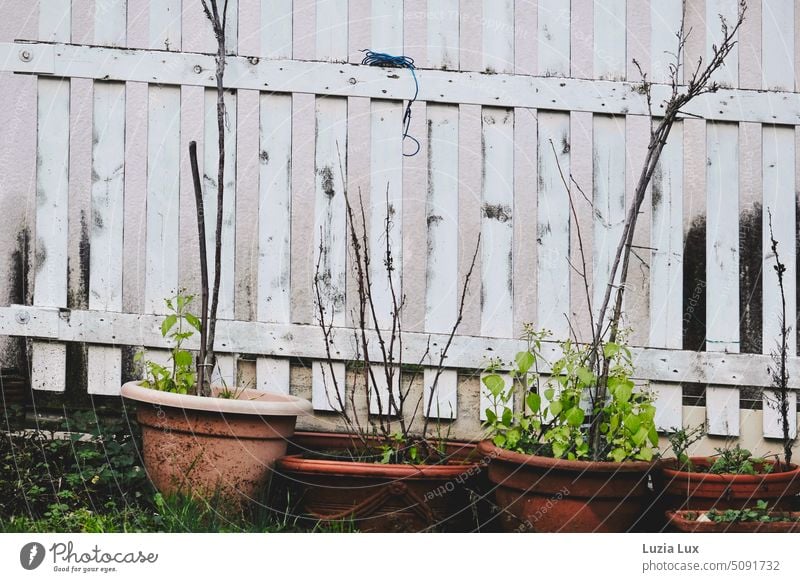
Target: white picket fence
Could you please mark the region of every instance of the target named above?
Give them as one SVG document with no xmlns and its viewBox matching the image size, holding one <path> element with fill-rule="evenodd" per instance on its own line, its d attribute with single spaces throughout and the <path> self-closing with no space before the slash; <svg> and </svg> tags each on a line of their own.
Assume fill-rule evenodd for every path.
<svg viewBox="0 0 800 582">
<path fill-rule="evenodd" d="M 532 322 L 562 338 L 589 324 L 578 260 L 577 227 L 581 228 L 594 300 L 602 291 L 647 143 L 649 120 L 633 57 L 649 72 L 657 115 L 682 15 L 682 0 L 230 0 L 227 123 L 228 155 L 219 336 L 224 372 L 233 377 L 239 354 L 256 354 L 258 388 L 289 392 L 291 357 L 312 361 L 313 403 L 320 412 L 332 408 L 321 380 L 322 340 L 313 317 L 313 275 L 320 244 L 334 322 L 340 327 L 337 374 L 353 354 L 347 330 L 356 298 L 347 248 L 343 187 L 365 196 L 372 245 L 384 245 L 380 226 L 387 211 L 395 213 L 390 243 L 408 302 L 404 314 L 406 361 L 422 355 L 430 333 L 435 354 L 457 315 L 458 293 L 480 231 L 483 241 L 465 316 L 438 387 L 438 409 L 444 417 L 459 416 L 458 369 L 479 370 L 491 357 L 512 358 L 523 322 Z M 187 144 L 198 140 L 205 169 L 216 161 L 213 39 L 197 0 L 38 0 L 39 37 L 0 44 L 2 71 L 38 75 L 37 169 L 31 304 L 0 307 L 0 335 L 32 337 L 32 382 L 35 390 L 64 391 L 67 342 L 88 342 L 87 389 L 90 394 L 118 394 L 123 368 L 121 345 L 164 348 L 158 330 L 165 299 L 181 287 L 197 289 L 196 233 Z M 682 383 L 704 383 L 710 435 L 740 435 L 740 386 L 770 386 L 768 353 L 778 335 L 778 293 L 766 227 L 762 247 L 763 354 L 740 354 L 740 258 L 754 249 L 739 247 L 740 213 L 758 203 L 770 209 L 786 272 L 787 310 L 796 318 L 796 177 L 800 95 L 795 90 L 799 10 L 791 0 L 753 0 L 737 45 L 718 79 L 726 87 L 693 103 L 672 133 L 637 233 L 637 258 L 626 306 L 639 377 L 659 391 L 658 420 L 663 428 L 682 424 Z M 685 247 L 686 234 L 696 218 L 706 218 L 706 352 L 682 351 L 685 313 L 683 257 L 703 250 Z M 687 4 L 687 66 L 708 53 L 720 37 L 717 13 L 735 20 L 736 0 L 690 0 Z M 86 209 L 89 252 L 88 309 L 68 309 L 68 267 L 76 208 Z M 422 145 L 419 155 L 404 158 L 400 120 L 415 87 L 408 70 L 359 66 L 364 48 L 415 58 L 420 89 L 410 130 Z M 765 403 L 763 435 L 779 437 L 777 413 Z M 574 217 L 560 173 L 574 176 L 587 198 L 573 184 Z M 213 179 L 205 176 L 207 216 L 215 214 Z M 791 358 L 792 384 L 798 386 L 800 364 Z M 374 260 L 373 278 L 385 277 L 381 261 Z M 34 14 L 26 2 L 6 9 Z"/>
</svg>

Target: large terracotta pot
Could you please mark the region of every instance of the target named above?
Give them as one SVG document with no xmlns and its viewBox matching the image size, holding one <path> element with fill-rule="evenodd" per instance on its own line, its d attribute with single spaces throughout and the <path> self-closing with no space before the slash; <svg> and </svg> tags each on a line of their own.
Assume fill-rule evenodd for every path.
<svg viewBox="0 0 800 582">
<path fill-rule="evenodd" d="M 478 446 L 479 454 L 492 460 L 488 466 L 488 478 L 495 487 L 495 498 L 500 510 L 505 531 L 562 532 L 626 532 L 642 528 L 641 520 L 651 501 L 651 495 L 648 489 L 648 475 L 654 464 L 642 462 L 602 462 L 572 461 L 516 453 L 497 447 L 490 441 L 482 441 Z"/>
<path fill-rule="evenodd" d="M 712 521 L 697 521 L 698 512 L 686 510 L 670 511 L 666 514 L 670 527 L 680 532 L 696 533 L 779 533 L 800 532 L 800 521 L 760 522 L 750 522 L 716 523 Z M 800 518 L 800 512 L 791 512 L 783 514 L 776 512 L 770 512 L 771 516 L 784 515 L 796 519 Z"/>
<path fill-rule="evenodd" d="M 678 470 L 674 459 L 666 459 L 659 462 L 657 471 L 654 471 L 654 487 L 662 507 L 669 509 L 741 509 L 754 505 L 757 500 L 769 501 L 770 507 L 789 508 L 793 497 L 800 493 L 800 468 L 793 464 L 788 466 L 770 461 L 764 462 L 775 467 L 771 473 L 754 475 L 716 474 L 700 472 L 690 472 Z M 709 457 L 691 457 L 693 466 L 708 468 L 715 460 Z"/>
<path fill-rule="evenodd" d="M 451 444 L 452 457 L 447 463 L 431 465 L 387 464 L 351 461 L 319 453 L 320 449 L 341 451 L 352 445 L 354 437 L 329 433 L 302 433 L 294 440 L 296 450 L 316 451 L 312 455 L 292 454 L 277 460 L 276 471 L 289 486 L 299 504 L 299 510 L 314 519 L 322 521 L 348 520 L 358 530 L 364 532 L 413 532 L 431 530 L 457 531 L 470 528 L 472 513 L 467 486 L 477 480 L 482 463 L 474 459 L 474 446 Z"/>
<path fill-rule="evenodd" d="M 308 401 L 292 396 L 248 389 L 238 390 L 236 399 L 175 394 L 142 387 L 139 382 L 129 382 L 122 386 L 122 397 L 137 402 L 137 419 L 142 431 L 142 455 L 145 468 L 155 487 L 164 494 L 183 493 L 206 497 L 217 495 L 240 502 L 256 499 L 262 495 L 276 459 L 285 454 L 288 438 L 292 436 L 297 416 L 311 412 L 311 405 Z"/>
</svg>

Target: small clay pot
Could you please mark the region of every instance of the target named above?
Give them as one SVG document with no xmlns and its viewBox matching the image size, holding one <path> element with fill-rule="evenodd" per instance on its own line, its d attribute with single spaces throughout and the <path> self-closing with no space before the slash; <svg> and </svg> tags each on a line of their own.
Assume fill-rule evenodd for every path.
<svg viewBox="0 0 800 582">
<path fill-rule="evenodd" d="M 573 461 L 513 452 L 497 447 L 488 439 L 477 446 L 482 457 L 491 458 L 488 468 L 488 478 L 495 487 L 495 498 L 505 530 L 523 532 L 626 532 L 641 528 L 641 520 L 651 500 L 648 484 L 648 475 L 654 464 L 643 462 L 603 462 Z"/>
<path fill-rule="evenodd" d="M 800 532 L 800 521 L 755 522 L 726 522 L 718 523 L 711 521 L 697 521 L 698 512 L 690 510 L 680 510 L 676 511 L 668 511 L 666 514 L 670 527 L 676 531 L 690 533 L 781 533 Z M 800 518 L 800 512 L 774 512 L 769 512 L 769 516 L 783 516 L 795 519 Z"/>
<path fill-rule="evenodd" d="M 467 487 L 478 480 L 482 464 L 471 458 L 475 452 L 474 446 L 451 443 L 449 447 L 452 456 L 446 463 L 423 465 L 356 462 L 333 457 L 325 457 L 324 449 L 342 451 L 354 445 L 354 436 L 331 433 L 301 433 L 294 440 L 294 450 L 314 451 L 312 455 L 297 454 L 289 455 L 278 460 L 275 471 L 289 487 L 299 504 L 299 510 L 312 519 L 322 521 L 348 521 L 356 530 L 364 532 L 416 532 L 429 530 L 459 531 L 471 529 L 472 511 Z"/>
<path fill-rule="evenodd" d="M 122 386 L 122 397 L 137 402 L 137 419 L 142 431 L 142 455 L 145 468 L 155 487 L 163 494 L 181 493 L 209 498 L 217 495 L 241 504 L 260 497 L 270 477 L 275 460 L 285 453 L 289 437 L 293 434 L 297 416 L 312 411 L 309 401 L 292 396 L 248 389 L 237 390 L 235 399 L 176 394 L 142 387 L 139 382 L 129 382 Z"/>
<path fill-rule="evenodd" d="M 800 493 L 800 468 L 793 464 L 787 466 L 770 460 L 763 462 L 774 467 L 773 472 L 755 475 L 715 474 L 699 471 L 690 472 L 679 470 L 675 459 L 665 459 L 658 462 L 658 470 L 654 472 L 654 489 L 663 507 L 671 509 L 742 509 L 752 506 L 759 500 L 767 501 L 772 508 L 789 509 L 793 497 Z M 706 469 L 714 463 L 714 457 L 691 457 L 691 462 L 694 466 Z"/>
</svg>

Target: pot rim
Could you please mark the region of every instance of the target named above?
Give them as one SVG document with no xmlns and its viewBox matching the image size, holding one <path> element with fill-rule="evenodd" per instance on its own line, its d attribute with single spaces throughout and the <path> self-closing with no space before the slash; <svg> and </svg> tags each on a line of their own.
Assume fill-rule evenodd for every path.
<svg viewBox="0 0 800 582">
<path fill-rule="evenodd" d="M 420 479 L 450 477 L 455 477 L 478 466 L 479 462 L 450 462 L 440 465 L 383 464 L 327 459 L 305 459 L 302 454 L 294 454 L 282 457 L 278 460 L 276 465 L 280 470 L 311 474 L 345 476 L 374 477 L 398 479 Z"/>
<path fill-rule="evenodd" d="M 497 446 L 489 439 L 479 442 L 478 447 L 479 451 L 493 460 L 499 460 L 516 464 L 552 470 L 557 470 L 577 472 L 628 473 L 641 473 L 650 471 L 654 466 L 656 462 L 632 461 L 615 462 L 611 461 L 598 461 L 568 460 L 536 455 L 528 455 L 507 450 Z"/>
<path fill-rule="evenodd" d="M 679 479 L 709 483 L 718 483 L 723 484 L 733 482 L 743 483 L 781 482 L 797 478 L 800 482 L 800 466 L 793 464 L 789 464 L 789 470 L 754 475 L 726 473 L 720 474 L 683 471 L 668 466 L 675 463 L 675 459 L 661 459 L 659 463 L 662 474 L 672 480 Z M 712 457 L 690 457 L 691 462 L 699 464 L 710 464 Z M 766 461 L 772 463 L 773 461 Z"/>
<path fill-rule="evenodd" d="M 159 406 L 216 413 L 267 416 L 298 416 L 311 414 L 312 406 L 309 401 L 295 396 L 250 389 L 243 389 L 238 392 L 246 398 L 232 399 L 218 398 L 166 392 L 141 386 L 141 381 L 131 381 L 123 385 L 121 389 L 121 396 L 130 400 Z"/>
</svg>

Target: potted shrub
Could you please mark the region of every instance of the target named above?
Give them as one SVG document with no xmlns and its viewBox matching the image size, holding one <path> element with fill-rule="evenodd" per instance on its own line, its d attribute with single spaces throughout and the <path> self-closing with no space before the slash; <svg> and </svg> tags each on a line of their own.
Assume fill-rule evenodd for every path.
<svg viewBox="0 0 800 582">
<path fill-rule="evenodd" d="M 622 228 L 599 305 L 592 305 L 592 291 L 582 243 L 583 238 L 572 197 L 573 190 L 584 193 L 574 179 L 559 170 L 577 234 L 579 262 L 569 264 L 583 280 L 591 324 L 589 341 L 579 345 L 576 331 L 571 327 L 575 340 L 560 342 L 562 354 L 553 365 L 549 378 L 543 381 L 536 366 L 544 363 L 540 349 L 544 335 L 527 329 L 528 349 L 518 353 L 511 370 L 512 385 L 509 389 L 499 374 L 490 374 L 483 380 L 494 402 L 487 412 L 490 439 L 479 444 L 479 451 L 492 459 L 488 469 L 506 529 L 544 531 L 629 531 L 640 519 L 648 503 L 648 478 L 656 453 L 657 434 L 654 419 L 653 397 L 644 390 L 637 390 L 630 379 L 633 369 L 629 350 L 624 346 L 622 316 L 636 228 L 649 185 L 678 114 L 694 99 L 719 87 L 711 78 L 735 45 L 735 36 L 745 17 L 745 0 L 740 1 L 737 21 L 732 27 L 722 19 L 722 37 L 707 61 L 700 61 L 683 76 L 683 51 L 687 37 L 682 24 L 676 35 L 675 61 L 670 67 L 670 93 L 659 105 L 659 118 L 653 118 L 652 87 L 640 68 L 643 80 L 637 91 L 645 97 L 652 120 L 647 153 Z M 522 410 L 515 413 L 513 405 L 515 398 Z"/>
<path fill-rule="evenodd" d="M 348 433 L 305 434 L 295 442 L 302 450 L 278 460 L 276 470 L 283 475 L 302 513 L 320 521 L 348 520 L 360 531 L 409 531 L 461 529 L 472 516 L 466 482 L 477 477 L 481 465 L 474 458 L 474 446 L 450 442 L 437 405 L 436 392 L 450 345 L 462 319 L 463 307 L 478 252 L 477 246 L 461 292 L 461 304 L 451 331 L 435 355 L 431 350 L 431 339 L 422 357 L 411 365 L 403 358 L 402 315 L 405 298 L 400 296 L 393 278 L 393 258 L 390 244 L 391 216 L 384 217 L 382 240 L 387 243 L 380 253 L 386 267 L 386 279 L 377 280 L 370 274 L 371 254 L 366 228 L 359 230 L 346 187 L 342 185 L 348 222 L 349 244 L 358 295 L 354 333 L 344 339 L 356 346 L 356 357 L 348 367 L 345 384 L 337 377 L 333 355 L 338 350 L 336 332 L 326 304 L 328 276 L 317 262 L 315 281 L 317 320 L 323 332 L 327 357 L 321 368 L 330 406 L 347 427 Z M 412 393 L 422 376 L 423 364 L 435 374 L 429 395 Z M 374 291 L 377 285 L 386 285 L 391 295 L 391 306 L 379 304 Z M 364 224 L 364 202 L 360 199 L 359 217 Z M 382 310 L 391 312 L 382 320 L 379 314 Z"/>
<path fill-rule="evenodd" d="M 180 493 L 206 496 L 219 495 L 238 503 L 258 497 L 268 479 L 275 459 L 285 453 L 287 439 L 293 434 L 296 416 L 311 411 L 310 403 L 296 397 L 212 384 L 215 362 L 214 342 L 220 283 L 222 213 L 224 197 L 224 131 L 225 109 L 223 87 L 225 64 L 225 29 L 227 1 L 220 13 L 216 0 L 202 1 L 203 8 L 212 25 L 218 44 L 216 64 L 219 155 L 215 252 L 215 275 L 209 310 L 209 282 L 202 192 L 194 141 L 189 148 L 193 177 L 200 248 L 202 301 L 200 318 L 189 310 L 194 297 L 180 293 L 166 301 L 169 312 L 162 323 L 161 332 L 170 347 L 170 358 L 167 367 L 151 361 L 145 363 L 147 378 L 142 381 L 125 383 L 121 392 L 125 400 L 137 402 L 137 419 L 142 429 L 142 454 L 145 467 L 155 486 L 163 493 Z M 196 363 L 183 345 L 196 332 L 200 332 L 200 349 Z"/>
<path fill-rule="evenodd" d="M 779 411 L 781 422 L 781 442 L 783 450 L 783 462 L 776 455 L 774 459 L 756 458 L 738 445 L 732 448 L 718 449 L 715 457 L 688 457 L 686 452 L 701 430 L 675 430 L 670 439 L 675 458 L 662 460 L 654 482 L 663 504 L 670 509 L 702 509 L 717 508 L 743 511 L 756 500 L 765 500 L 777 507 L 789 509 L 795 496 L 800 495 L 800 467 L 791 463 L 793 446 L 796 440 L 796 413 L 792 399 L 787 366 L 790 328 L 787 324 L 783 276 L 787 270 L 778 253 L 778 244 L 773 235 L 770 210 L 768 210 L 771 245 L 776 263 L 774 267 L 777 276 L 782 302 L 780 318 L 780 337 L 771 355 L 774 363 L 770 370 L 774 389 L 765 394 L 765 406 L 773 406 Z"/>
<path fill-rule="evenodd" d="M 509 388 L 500 374 L 490 373 L 482 379 L 490 395 L 491 405 L 486 411 L 490 439 L 479 443 L 478 451 L 489 460 L 488 478 L 495 487 L 495 501 L 502 509 L 503 528 L 510 531 L 558 532 L 627 531 L 635 526 L 649 504 L 648 475 L 657 452 L 658 437 L 654 421 L 655 411 L 651 394 L 635 387 L 630 377 L 633 370 L 629 351 L 624 345 L 607 343 L 602 347 L 610 359 L 607 382 L 610 398 L 594 406 L 593 411 L 601 437 L 599 449 L 594 450 L 587 407 L 598 380 L 590 365 L 591 349 L 568 340 L 561 343 L 562 356 L 551 367 L 545 380 L 539 371 L 545 365 L 540 349 L 547 332 L 538 332 L 529 327 L 526 334 L 528 348 L 516 355 Z M 513 401 L 520 403 L 521 411 L 513 412 Z"/>
<path fill-rule="evenodd" d="M 685 510 L 669 511 L 667 515 L 671 527 L 679 532 L 698 533 L 779 533 L 800 532 L 800 512 L 791 512 L 771 510 L 766 501 L 758 500 L 754 507 L 741 509 L 728 509 L 723 511 L 714 509 L 706 511 Z"/>
</svg>

